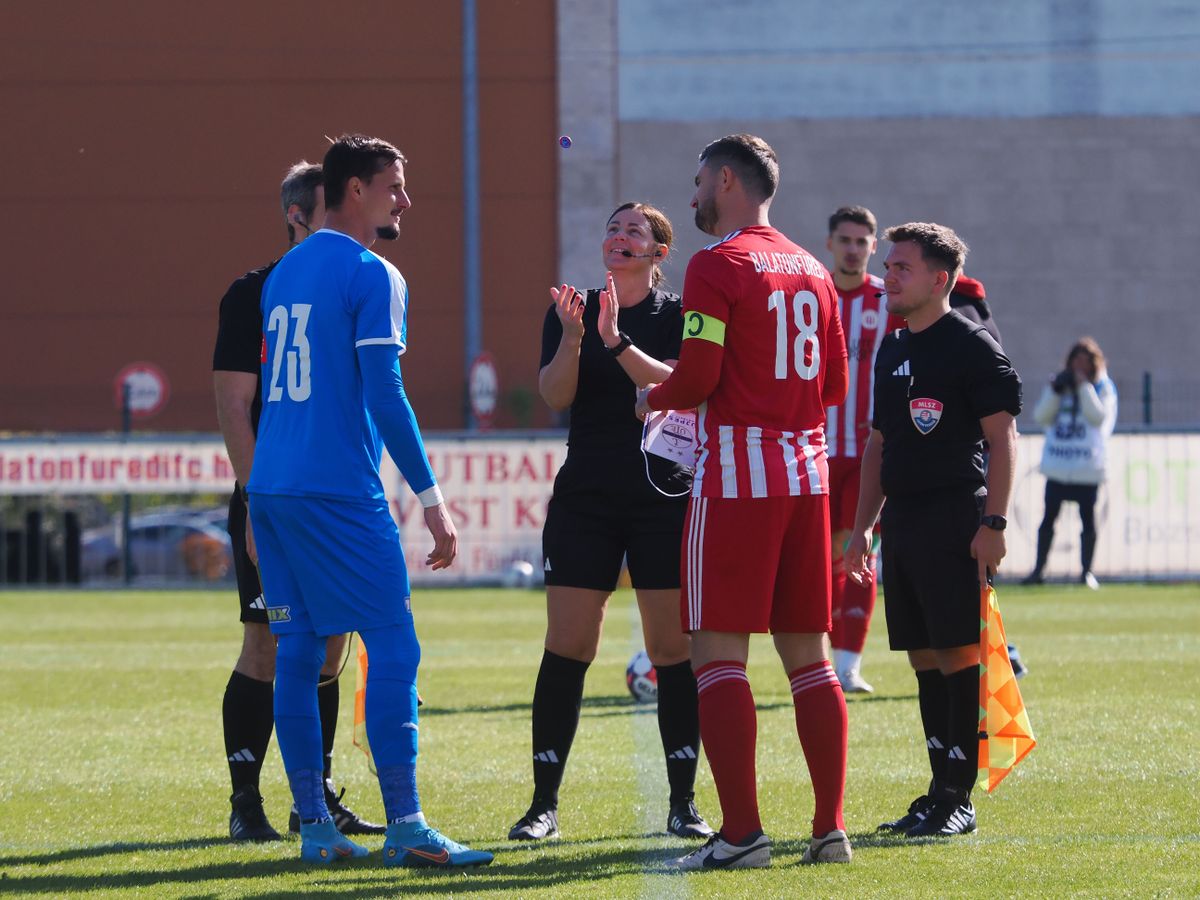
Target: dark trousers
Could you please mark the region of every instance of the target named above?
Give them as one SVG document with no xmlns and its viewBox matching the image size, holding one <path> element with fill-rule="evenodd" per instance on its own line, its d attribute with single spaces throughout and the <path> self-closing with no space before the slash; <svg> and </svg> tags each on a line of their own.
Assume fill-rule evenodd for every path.
<svg viewBox="0 0 1200 900">
<path fill-rule="evenodd" d="M 1098 492 L 1098 484 L 1070 484 L 1048 479 L 1045 488 L 1045 513 L 1038 531 L 1037 559 L 1034 571 L 1039 574 L 1043 571 L 1052 544 L 1056 520 L 1064 500 L 1077 503 L 1082 524 L 1081 537 L 1081 559 L 1083 572 L 1091 571 L 1096 541 L 1095 508 Z"/>
</svg>

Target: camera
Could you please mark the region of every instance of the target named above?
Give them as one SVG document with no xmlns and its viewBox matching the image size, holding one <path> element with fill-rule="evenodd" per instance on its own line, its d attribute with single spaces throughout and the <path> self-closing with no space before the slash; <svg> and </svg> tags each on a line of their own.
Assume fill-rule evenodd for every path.
<svg viewBox="0 0 1200 900">
<path fill-rule="evenodd" d="M 1075 376 L 1072 370 L 1065 369 L 1054 376 L 1051 382 L 1051 386 L 1053 391 L 1058 394 L 1063 394 L 1074 390 L 1075 386 Z"/>
</svg>

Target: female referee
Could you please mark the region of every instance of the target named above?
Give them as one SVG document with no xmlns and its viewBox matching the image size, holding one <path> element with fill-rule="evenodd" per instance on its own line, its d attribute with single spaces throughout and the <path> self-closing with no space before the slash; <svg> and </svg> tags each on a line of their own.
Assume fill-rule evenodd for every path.
<svg viewBox="0 0 1200 900">
<path fill-rule="evenodd" d="M 624 203 L 610 215 L 601 249 L 607 287 L 582 293 L 568 284 L 550 290 L 553 301 L 543 327 L 539 391 L 551 409 L 570 409 L 567 458 L 557 476 L 542 535 L 548 624 L 532 709 L 534 791 L 530 808 L 508 833 L 511 840 L 535 840 L 558 836 L 558 790 L 579 720 L 585 674 L 598 650 L 607 601 L 618 582 L 622 559 L 626 559 L 639 606 L 647 651 L 657 670 L 659 723 L 670 789 L 667 831 L 682 837 L 706 838 L 713 832 L 693 805 L 693 791 L 699 745 L 697 687 L 690 663 L 689 639 L 680 625 L 680 546 L 691 475 L 686 469 L 641 450 L 642 425 L 633 414 L 636 388 L 666 379 L 679 355 L 683 324 L 680 296 L 660 290 L 660 265 L 670 251 L 673 229 L 664 213 L 643 203 Z"/>
</svg>

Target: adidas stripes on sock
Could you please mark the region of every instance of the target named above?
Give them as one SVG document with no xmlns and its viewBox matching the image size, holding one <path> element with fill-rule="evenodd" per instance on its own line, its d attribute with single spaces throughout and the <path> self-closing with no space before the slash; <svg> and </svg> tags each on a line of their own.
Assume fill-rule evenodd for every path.
<svg viewBox="0 0 1200 900">
<path fill-rule="evenodd" d="M 336 734 L 340 695 L 338 679 L 335 677 L 332 681 L 317 688 L 317 695 L 322 734 L 323 752 L 323 775 L 326 780 L 331 779 L 331 771 L 334 742 Z M 326 676 L 321 676 L 322 682 Z"/>
<path fill-rule="evenodd" d="M 698 689 L 701 738 L 718 793 L 723 819 L 720 830 L 726 841 L 740 843 L 751 834 L 762 829 L 757 802 L 755 754 L 757 733 L 756 710 L 744 663 L 731 660 L 709 662 L 696 671 Z"/>
<path fill-rule="evenodd" d="M 846 774 L 848 727 L 847 707 L 841 687 L 829 661 L 824 660 L 790 671 L 789 676 L 794 703 L 796 726 L 808 767 L 814 793 L 813 836 L 823 836 L 836 829 L 844 829 L 843 802 Z"/>
<path fill-rule="evenodd" d="M 692 800 L 700 745 L 700 730 L 697 685 L 689 660 L 672 665 L 656 667 L 658 690 L 657 718 L 665 756 L 671 804 Z"/>
<path fill-rule="evenodd" d="M 932 777 L 935 782 L 943 782 L 945 778 L 949 736 L 947 732 L 949 701 L 945 679 L 939 669 L 915 670 L 918 687 L 918 696 L 920 712 Z"/>
<path fill-rule="evenodd" d="M 979 720 L 979 666 L 970 666 L 944 677 L 948 698 L 947 749 L 946 753 L 945 782 L 948 786 L 970 793 L 978 776 Z"/>
<path fill-rule="evenodd" d="M 224 693 L 222 709 L 224 739 L 233 792 L 247 786 L 258 788 L 262 764 L 269 746 L 274 724 L 273 698 L 274 690 L 272 682 L 256 680 L 236 671 L 231 674 Z"/>
<path fill-rule="evenodd" d="M 536 681 L 532 707 L 532 733 L 534 790 L 533 805 L 557 809 L 559 787 L 578 725 L 586 673 L 590 664 L 560 656 L 545 649 Z"/>
</svg>

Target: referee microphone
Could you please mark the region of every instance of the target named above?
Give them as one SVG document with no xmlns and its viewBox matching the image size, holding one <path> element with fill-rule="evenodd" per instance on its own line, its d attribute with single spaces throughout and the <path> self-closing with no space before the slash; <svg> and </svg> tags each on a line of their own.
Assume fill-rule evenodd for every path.
<svg viewBox="0 0 1200 900">
<path fill-rule="evenodd" d="M 663 255 L 660 249 L 651 254 L 636 254 L 627 249 L 622 249 L 620 252 L 623 257 L 630 258 L 659 258 Z"/>
</svg>

